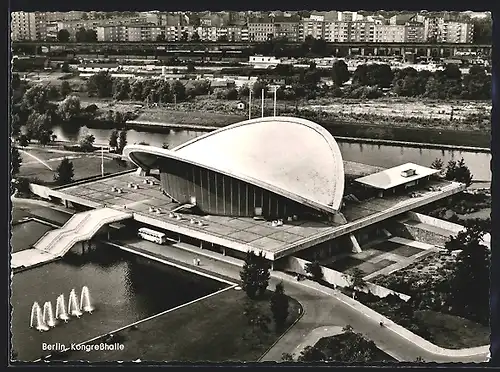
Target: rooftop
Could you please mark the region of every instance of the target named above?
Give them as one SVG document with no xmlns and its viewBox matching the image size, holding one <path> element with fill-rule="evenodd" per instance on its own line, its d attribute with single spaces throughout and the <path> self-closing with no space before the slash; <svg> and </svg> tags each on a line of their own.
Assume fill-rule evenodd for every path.
<svg viewBox="0 0 500 372">
<path fill-rule="evenodd" d="M 271 221 L 257 220 L 251 218 L 208 215 L 204 216 L 182 213 L 182 220 L 170 217 L 169 212 L 178 207 L 178 203 L 174 203 L 160 191 L 159 181 L 152 177 L 142 177 L 133 172 L 50 191 L 52 195 L 94 208 L 105 207 L 118 208 L 122 211 L 125 205 L 127 211 L 134 213 L 134 219 L 155 228 L 171 231 L 245 252 L 249 249 L 263 252 L 271 259 L 277 259 L 363 227 L 372 222 L 383 220 L 463 190 L 462 185 L 446 181 L 433 181 L 434 186 L 441 188 L 441 191 L 423 191 L 422 197 L 414 198 L 407 196 L 392 196 L 382 199 L 373 199 L 345 206 L 342 212 L 347 220 L 346 224 L 316 221 L 285 221 L 283 226 L 273 227 Z M 203 221 L 203 227 L 189 222 L 192 218 L 196 221 Z M 150 211 L 149 207 L 160 208 L 161 214 Z M 112 187 L 122 188 L 123 192 L 119 193 L 112 191 Z M 129 182 L 138 185 L 138 189 L 128 188 Z M 144 184 L 145 179 L 153 180 L 155 184 Z"/>
<path fill-rule="evenodd" d="M 407 163 L 402 165 L 387 169 L 380 172 L 356 179 L 356 181 L 367 186 L 383 190 L 386 190 L 435 174 L 440 171 L 434 169 L 425 167 L 411 163 Z M 407 171 L 407 175 L 403 174 Z"/>
</svg>

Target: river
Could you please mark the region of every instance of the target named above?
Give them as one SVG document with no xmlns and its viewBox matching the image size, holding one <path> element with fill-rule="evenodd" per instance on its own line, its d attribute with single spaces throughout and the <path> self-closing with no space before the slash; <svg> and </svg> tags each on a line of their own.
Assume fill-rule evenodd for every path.
<svg viewBox="0 0 500 372">
<path fill-rule="evenodd" d="M 458 160 L 462 158 L 470 169 L 474 180 L 481 181 L 491 181 L 491 172 L 490 168 L 491 154 L 467 151 L 420 148 L 404 146 L 382 145 L 338 141 L 339 145 L 344 160 L 358 162 L 376 166 L 387 167 L 396 166 L 408 162 L 412 162 L 428 167 L 436 158 L 440 158 L 446 163 L 451 160 Z M 203 134 L 204 132 L 188 130 L 172 130 L 168 133 L 155 133 L 130 129 L 127 133 L 127 140 L 129 144 L 143 142 L 155 146 L 160 146 L 164 143 L 168 143 L 171 148 Z M 84 133 L 94 134 L 96 145 L 108 145 L 111 129 L 92 129 L 84 127 L 70 131 L 59 126 L 52 129 L 58 140 L 65 141 L 77 141 Z"/>
</svg>

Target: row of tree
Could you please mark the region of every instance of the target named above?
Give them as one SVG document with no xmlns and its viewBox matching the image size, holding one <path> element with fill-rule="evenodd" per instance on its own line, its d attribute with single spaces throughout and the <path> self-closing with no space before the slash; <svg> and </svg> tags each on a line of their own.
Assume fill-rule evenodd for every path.
<svg viewBox="0 0 500 372">
<path fill-rule="evenodd" d="M 473 176 L 465 162 L 463 158 L 458 161 L 450 160 L 444 168 L 444 163 L 441 158 L 436 158 L 431 165 L 431 168 L 438 170 L 444 174 L 445 179 L 450 181 L 454 181 L 466 184 L 467 187 L 472 184 Z"/>
<path fill-rule="evenodd" d="M 88 30 L 83 27 L 80 27 L 75 34 L 75 38 L 76 42 L 97 42 L 97 34 L 95 30 L 89 29 Z M 57 40 L 60 42 L 64 42 L 66 43 L 70 41 L 71 36 L 68 30 L 64 29 L 60 29 L 57 34 Z"/>
</svg>

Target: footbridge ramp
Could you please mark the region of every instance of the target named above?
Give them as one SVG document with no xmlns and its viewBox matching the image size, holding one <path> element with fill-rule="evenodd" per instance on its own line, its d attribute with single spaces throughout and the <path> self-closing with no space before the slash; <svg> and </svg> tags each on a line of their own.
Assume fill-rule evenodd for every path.
<svg viewBox="0 0 500 372">
<path fill-rule="evenodd" d="M 128 213 L 110 208 L 103 208 L 79 213 L 72 216 L 61 228 L 48 232 L 37 241 L 31 249 L 26 250 L 14 253 L 12 256 L 11 266 L 13 269 L 32 266 L 57 259 L 64 256 L 76 243 L 89 240 L 104 226 L 113 223 L 129 219 L 133 217 L 132 213 Z"/>
</svg>

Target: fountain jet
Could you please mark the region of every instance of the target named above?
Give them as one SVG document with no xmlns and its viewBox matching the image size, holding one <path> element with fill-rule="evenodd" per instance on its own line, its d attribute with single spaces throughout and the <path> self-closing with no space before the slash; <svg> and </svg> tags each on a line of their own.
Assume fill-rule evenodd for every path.
<svg viewBox="0 0 500 372">
<path fill-rule="evenodd" d="M 56 319 L 59 319 L 65 322 L 67 322 L 69 319 L 68 313 L 67 313 L 63 294 L 62 294 L 57 298 L 56 305 Z"/>
<path fill-rule="evenodd" d="M 87 286 L 84 286 L 82 289 L 80 303 L 80 311 L 91 313 L 95 309 L 91 306 L 90 295 L 89 290 Z"/>
<path fill-rule="evenodd" d="M 30 321 L 30 328 L 35 328 L 39 331 L 41 332 L 49 330 L 49 328 L 45 323 L 43 319 L 42 310 L 37 302 L 34 302 L 33 306 L 32 307 Z"/>
<path fill-rule="evenodd" d="M 75 316 L 79 318 L 82 314 L 81 310 L 80 312 L 77 296 L 75 290 L 76 289 L 72 289 L 69 296 L 68 311 L 69 315 Z"/>
<path fill-rule="evenodd" d="M 43 320 L 46 325 L 50 327 L 55 327 L 56 323 L 53 312 L 52 304 L 49 300 L 49 302 L 45 302 L 43 309 Z"/>
</svg>

